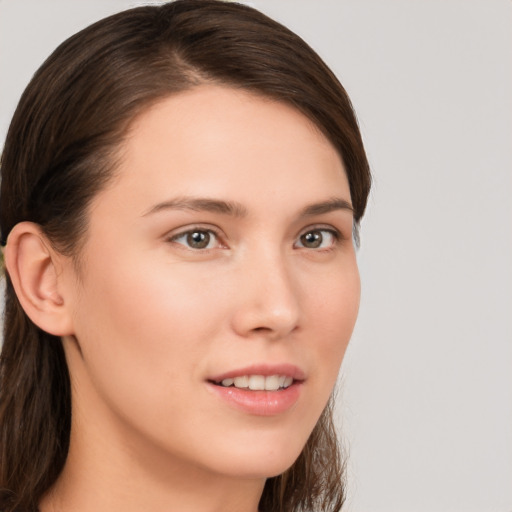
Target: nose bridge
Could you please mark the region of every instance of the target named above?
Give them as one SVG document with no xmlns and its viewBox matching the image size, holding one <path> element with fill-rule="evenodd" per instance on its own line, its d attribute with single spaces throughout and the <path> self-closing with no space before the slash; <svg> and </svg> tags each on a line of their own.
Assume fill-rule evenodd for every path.
<svg viewBox="0 0 512 512">
<path fill-rule="evenodd" d="M 300 306 L 299 287 L 294 276 L 293 270 L 283 250 L 278 247 L 266 247 L 252 252 L 244 259 L 240 269 L 244 277 L 240 281 L 240 292 L 239 301 L 235 315 L 235 326 L 238 331 L 246 335 L 252 332 L 260 332 L 276 338 L 284 336 L 295 329 L 298 324 L 300 313 Z"/>
</svg>

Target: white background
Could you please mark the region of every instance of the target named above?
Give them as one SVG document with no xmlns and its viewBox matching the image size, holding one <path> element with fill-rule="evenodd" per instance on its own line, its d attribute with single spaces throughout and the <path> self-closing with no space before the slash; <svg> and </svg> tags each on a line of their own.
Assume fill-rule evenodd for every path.
<svg viewBox="0 0 512 512">
<path fill-rule="evenodd" d="M 343 367 L 340 394 L 340 427 L 350 455 L 350 498 L 346 511 L 360 512 L 512 512 L 512 200 L 512 2 L 508 0 L 256 0 L 250 3 L 281 21 L 304 37 L 325 59 L 346 86 L 358 114 L 374 176 L 374 187 L 363 227 L 359 259 L 363 282 L 363 295 L 359 321 Z M 8 123 L 23 88 L 44 58 L 66 37 L 102 16 L 142 2 L 123 0 L 0 0 L 0 140 L 3 144 Z"/>
</svg>

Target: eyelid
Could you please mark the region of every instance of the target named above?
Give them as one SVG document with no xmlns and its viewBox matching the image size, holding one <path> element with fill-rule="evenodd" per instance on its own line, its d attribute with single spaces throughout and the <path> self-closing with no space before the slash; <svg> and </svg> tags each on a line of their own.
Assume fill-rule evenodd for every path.
<svg viewBox="0 0 512 512">
<path fill-rule="evenodd" d="M 222 240 L 222 236 L 218 229 L 211 226 L 198 225 L 186 226 L 188 227 L 178 228 L 179 232 L 171 233 L 165 236 L 166 241 L 175 243 L 179 245 L 188 250 L 196 252 L 207 252 L 207 251 L 219 248 L 227 248 L 226 244 Z M 217 241 L 217 246 L 213 248 L 197 249 L 189 247 L 185 244 L 175 241 L 189 234 L 197 231 L 206 232 L 214 236 Z"/>
<path fill-rule="evenodd" d="M 333 236 L 334 240 L 333 244 L 331 246 L 322 248 L 310 248 L 302 246 L 299 246 L 299 248 L 309 249 L 318 252 L 323 251 L 327 251 L 332 249 L 341 241 L 345 240 L 345 236 L 341 230 L 331 225 L 326 225 L 315 225 L 309 226 L 301 230 L 297 236 L 296 241 L 294 245 L 299 241 L 302 236 L 307 233 L 313 231 L 324 231 L 329 233 Z"/>
<path fill-rule="evenodd" d="M 304 228 L 299 232 L 298 237 L 299 237 L 308 232 L 317 230 L 322 231 L 327 231 L 331 232 L 339 237 L 341 239 L 346 237 L 341 230 L 331 224 L 314 224 L 308 226 Z"/>
</svg>

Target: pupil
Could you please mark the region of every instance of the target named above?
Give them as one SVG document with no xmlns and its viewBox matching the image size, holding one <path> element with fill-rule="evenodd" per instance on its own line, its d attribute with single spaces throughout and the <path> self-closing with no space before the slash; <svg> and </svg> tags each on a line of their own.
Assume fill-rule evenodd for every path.
<svg viewBox="0 0 512 512">
<path fill-rule="evenodd" d="M 209 243 L 210 239 L 210 234 L 207 232 L 203 232 L 197 231 L 199 232 L 193 232 L 187 235 L 187 242 L 190 246 L 194 248 L 201 249 L 207 247 Z"/>
<path fill-rule="evenodd" d="M 320 246 L 322 242 L 323 238 L 320 232 L 316 231 L 317 232 L 310 232 L 303 235 L 302 234 L 301 240 L 304 246 L 311 248 L 316 248 Z"/>
</svg>

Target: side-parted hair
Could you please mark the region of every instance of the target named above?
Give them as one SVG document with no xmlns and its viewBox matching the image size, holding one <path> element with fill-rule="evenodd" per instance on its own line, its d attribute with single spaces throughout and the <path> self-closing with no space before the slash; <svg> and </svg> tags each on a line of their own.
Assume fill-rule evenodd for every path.
<svg viewBox="0 0 512 512">
<path fill-rule="evenodd" d="M 166 97 L 207 83 L 242 89 L 290 105 L 308 117 L 338 150 L 347 172 L 356 228 L 364 212 L 370 187 L 370 171 L 354 112 L 344 88 L 323 61 L 300 37 L 256 10 L 244 5 L 212 0 L 179 0 L 165 4 L 134 8 L 100 20 L 62 43 L 37 71 L 22 96 L 10 126 L 1 161 L 0 222 L 2 244 L 15 224 L 24 221 L 36 222 L 59 252 L 77 258 L 87 234 L 88 207 L 91 201 L 116 173 L 116 154 L 136 116 Z M 35 512 L 42 495 L 52 486 L 64 466 L 69 446 L 71 418 L 71 394 L 69 374 L 60 338 L 42 331 L 29 320 L 19 303 L 8 275 L 6 277 L 4 339 L 0 362 L 0 511 L 5 512 Z M 338 511 L 344 502 L 344 468 L 333 423 L 330 400 L 297 461 L 281 475 L 267 479 L 260 503 L 261 512 Z"/>
</svg>

